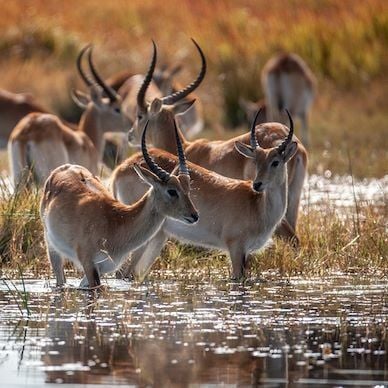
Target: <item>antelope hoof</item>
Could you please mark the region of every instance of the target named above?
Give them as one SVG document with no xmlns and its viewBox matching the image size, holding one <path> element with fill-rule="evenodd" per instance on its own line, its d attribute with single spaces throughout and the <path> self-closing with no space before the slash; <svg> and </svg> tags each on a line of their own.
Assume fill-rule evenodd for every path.
<svg viewBox="0 0 388 388">
<path fill-rule="evenodd" d="M 84 291 L 104 291 L 108 289 L 108 287 L 104 285 L 97 285 L 92 287 L 86 286 L 82 286 L 81 283 L 79 287 L 77 287 L 77 290 Z"/>
<path fill-rule="evenodd" d="M 132 272 L 128 271 L 118 270 L 117 272 L 116 270 L 115 277 L 117 279 L 121 279 L 130 282 L 135 280 L 135 277 Z"/>
<path fill-rule="evenodd" d="M 241 275 L 232 275 L 230 279 L 231 281 L 235 282 L 242 283 L 246 280 L 246 276 L 243 274 L 239 274 Z"/>
</svg>

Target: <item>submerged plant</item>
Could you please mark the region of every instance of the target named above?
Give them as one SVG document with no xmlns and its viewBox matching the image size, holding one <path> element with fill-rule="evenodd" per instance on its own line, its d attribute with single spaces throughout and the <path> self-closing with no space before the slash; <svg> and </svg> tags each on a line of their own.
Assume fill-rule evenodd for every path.
<svg viewBox="0 0 388 388">
<path fill-rule="evenodd" d="M 3 283 L 4 283 L 8 290 L 11 294 L 21 314 L 24 315 L 24 309 L 29 317 L 31 313 L 29 306 L 29 295 L 27 291 L 26 292 L 26 287 L 23 272 L 20 266 L 18 264 L 18 276 L 22 283 L 22 290 L 19 290 L 13 281 L 9 278 L 2 278 Z"/>
</svg>

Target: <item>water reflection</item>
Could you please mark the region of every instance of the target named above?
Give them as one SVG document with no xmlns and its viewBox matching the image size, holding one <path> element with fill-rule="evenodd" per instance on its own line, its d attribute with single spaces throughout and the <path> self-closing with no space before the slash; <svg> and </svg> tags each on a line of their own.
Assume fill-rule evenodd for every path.
<svg viewBox="0 0 388 388">
<path fill-rule="evenodd" d="M 0 287 L 0 371 L 5 385 L 42 383 L 115 384 L 146 386 L 184 387 L 194 384 L 229 384 L 233 386 L 261 385 L 266 386 L 310 386 L 314 383 L 323 386 L 344 385 L 383 385 L 388 383 L 387 332 L 388 302 L 387 297 L 388 281 L 383 279 L 363 279 L 347 277 L 338 277 L 326 281 L 293 279 L 289 282 L 254 283 L 246 286 L 228 284 L 223 281 L 154 280 L 140 286 L 115 280 L 109 280 L 109 289 L 101 293 L 90 293 L 69 289 L 63 292 L 53 291 L 41 281 L 27 282 L 31 315 L 22 319 L 14 298 L 5 287 Z"/>
</svg>

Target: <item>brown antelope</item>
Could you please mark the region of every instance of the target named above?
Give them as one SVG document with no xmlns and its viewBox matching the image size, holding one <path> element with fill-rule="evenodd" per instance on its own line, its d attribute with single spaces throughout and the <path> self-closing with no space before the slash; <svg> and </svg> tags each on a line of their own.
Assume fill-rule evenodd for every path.
<svg viewBox="0 0 388 388">
<path fill-rule="evenodd" d="M 20 93 L 16 94 L 5 90 L 0 90 L 0 149 L 6 147 L 11 133 L 18 122 L 29 113 L 37 112 L 44 113 L 50 113 L 48 109 L 43 108 L 30 93 Z M 116 137 L 117 133 L 105 133 L 105 144 L 103 162 L 111 169 L 115 168 L 120 163 L 124 160 L 127 154 L 127 148 L 126 134 L 125 136 L 125 141 L 118 141 Z M 76 129 L 77 125 L 60 120 L 67 126 Z"/>
<path fill-rule="evenodd" d="M 170 106 L 175 113 L 180 113 L 180 119 L 188 125 L 193 125 L 194 121 L 198 120 L 194 110 L 189 109 L 193 104 L 193 100 L 187 100 L 187 98 L 200 84 L 204 78 L 206 73 L 206 59 L 199 45 L 193 40 L 192 40 L 200 55 L 202 64 L 200 72 L 195 81 L 184 88 L 173 93 L 163 97 L 158 87 L 156 91 L 156 84 L 153 80 L 153 76 L 155 69 L 157 57 L 157 53 L 156 44 L 153 45 L 153 54 L 149 68 L 145 77 L 139 77 L 136 81 L 141 80 L 141 83 L 135 88 L 130 89 L 131 94 L 125 98 L 124 103 L 128 103 L 131 107 L 128 114 L 133 119 L 134 123 L 133 130 L 129 132 L 128 139 L 132 145 L 138 145 L 144 125 L 147 120 L 149 104 L 147 101 L 152 101 L 156 98 L 161 98 L 164 104 Z M 187 119 L 183 118 L 187 111 Z"/>
<path fill-rule="evenodd" d="M 37 112 L 47 113 L 48 111 L 36 102 L 31 94 L 25 93 L 16 94 L 4 90 L 0 90 L 0 148 L 6 148 L 8 140 L 11 133 L 16 124 L 25 116 L 30 113 Z"/>
<path fill-rule="evenodd" d="M 193 93 L 189 93 L 187 96 L 181 99 L 182 102 L 189 102 L 195 99 L 196 103 L 192 105 L 185 111 L 179 115 L 179 125 L 180 129 L 188 139 L 192 138 L 203 130 L 204 125 L 203 116 L 203 107 L 200 99 Z M 152 78 L 159 88 L 163 96 L 170 95 L 177 92 L 183 88 L 178 82 L 174 81 L 174 77 L 181 71 L 183 65 L 179 64 L 171 68 L 164 66 L 159 69 L 156 68 Z M 200 47 L 193 40 L 197 48 Z"/>
<path fill-rule="evenodd" d="M 150 104 L 145 101 L 145 96 L 147 89 L 147 83 L 151 80 L 156 61 L 156 51 L 148 71 L 137 97 L 138 107 L 138 116 L 128 135 L 129 141 L 133 144 L 138 144 L 145 122 L 149 120 L 148 140 L 153 146 L 172 153 L 174 149 L 174 115 L 180 113 L 189 107 L 193 102 L 180 102 L 181 98 L 185 97 L 199 85 L 204 76 L 206 68 L 204 56 L 198 47 L 202 58 L 202 68 L 197 79 L 184 89 L 161 99 L 156 99 Z M 237 152 L 234 145 L 236 141 L 249 145 L 251 137 L 249 133 L 224 141 L 210 141 L 206 139 L 199 139 L 191 142 L 186 140 L 180 132 L 188 160 L 194 163 L 231 178 L 258 181 L 257 175 L 261 168 L 261 158 L 246 159 Z M 279 236 L 296 241 L 295 231 L 296 227 L 300 199 L 307 168 L 307 152 L 297 138 L 297 152 L 288 164 L 289 193 L 287 211 L 285 219 L 276 232 Z M 271 148 L 279 144 L 287 133 L 284 126 L 278 123 L 267 123 L 256 126 L 256 134 L 262 147 Z"/>
<path fill-rule="evenodd" d="M 302 126 L 301 136 L 303 144 L 307 147 L 309 146 L 308 123 L 308 115 L 314 96 L 316 81 L 312 72 L 304 61 L 297 55 L 293 53 L 281 54 L 270 59 L 263 68 L 261 76 L 262 86 L 266 96 L 269 120 L 280 120 L 280 112 L 284 109 L 288 109 L 292 115 L 300 118 Z"/>
<path fill-rule="evenodd" d="M 122 71 L 107 79 L 106 83 L 119 93 L 123 99 L 125 108 L 129 117 L 134 121 L 136 117 L 136 97 L 140 86 L 144 79 L 143 75 L 134 75 L 129 71 Z M 152 76 L 152 80 L 147 90 L 147 94 L 146 98 L 151 101 L 156 97 L 160 97 L 172 94 L 181 89 L 181 85 L 173 79 L 182 69 L 182 65 L 178 64 L 170 68 L 165 65 L 155 69 Z M 192 92 L 182 99 L 182 101 L 188 101 L 196 98 L 197 103 L 181 114 L 179 118 L 180 122 L 180 128 L 188 138 L 192 138 L 202 130 L 204 125 L 203 118 L 203 108 L 200 100 Z M 154 51 L 157 50 L 153 41 Z M 193 39 L 194 44 L 199 47 Z"/>
<path fill-rule="evenodd" d="M 265 149 L 260 146 L 257 141 L 254 122 L 251 129 L 251 146 L 236 141 L 235 145 L 239 153 L 248 159 L 260 161 L 255 183 L 228 178 L 191 163 L 188 166 L 192 180 L 192 195 L 193 201 L 200 214 L 200 221 L 190 228 L 173 220 L 167 219 L 157 234 L 145 245 L 132 253 L 132 258 L 129 269 L 124 275 L 132 275 L 141 280 L 145 277 L 168 237 L 172 237 L 199 246 L 220 249 L 229 253 L 232 263 L 232 277 L 238 279 L 243 276 L 248 254 L 262 248 L 270 238 L 276 227 L 285 215 L 287 204 L 287 163 L 297 151 L 298 144 L 292 140 L 293 126 L 291 118 L 290 132 L 282 143 L 274 147 Z M 141 154 L 136 154 L 121 165 L 113 172 L 111 185 L 114 197 L 126 204 L 133 202 L 144 194 L 145 188 L 133 170 L 133 166 L 142 163 Z M 153 149 L 150 153 L 157 162 L 168 171 L 172 170 L 176 163 L 176 157 L 164 151 Z"/>
<path fill-rule="evenodd" d="M 67 258 L 82 268 L 85 274 L 79 287 L 96 287 L 100 285 L 100 274 L 115 271 L 130 252 L 140 247 L 156 234 L 167 217 L 183 225 L 198 222 L 198 214 L 190 198 L 190 176 L 186 163 L 183 149 L 176 134 L 178 157 L 177 167 L 178 175 L 171 174 L 161 168 L 148 154 L 145 137 L 146 125 L 142 141 L 142 152 L 147 168 L 135 165 L 130 167 L 142 182 L 151 187 L 137 202 L 127 206 L 114 199 L 98 178 L 81 166 L 67 164 L 59 167 L 52 172 L 45 184 L 40 210 L 42 219 L 49 258 L 56 276 L 57 286 L 62 286 L 65 281 L 63 266 L 63 258 Z"/>
<path fill-rule="evenodd" d="M 98 163 L 102 158 L 104 143 L 104 133 L 110 131 L 126 131 L 129 126 L 129 119 L 121 112 L 121 98 L 104 83 L 94 67 L 92 60 L 92 48 L 88 46 L 81 51 L 77 61 L 77 65 L 81 76 L 90 88 L 90 96 L 77 91 L 73 91 L 73 97 L 76 102 L 85 109 L 77 131 L 65 125 L 57 116 L 51 114 L 31 113 L 21 120 L 13 130 L 8 144 L 10 165 L 12 178 L 15 185 L 19 183 L 26 169 L 32 169 L 34 180 L 39 184 L 43 184 L 52 170 L 61 165 L 68 162 L 79 164 L 89 168 L 93 173 L 97 173 Z M 82 70 L 81 62 L 83 55 L 88 51 L 88 62 L 94 80 L 90 79 Z M 100 86 L 108 98 L 103 98 Z"/>
<path fill-rule="evenodd" d="M 255 102 L 246 99 L 240 96 L 239 101 L 239 105 L 243 112 L 248 122 L 250 123 L 253 121 L 256 114 L 258 110 L 261 110 L 261 119 L 264 123 L 265 122 L 269 121 L 267 117 L 266 106 L 265 100 L 261 99 Z"/>
<path fill-rule="evenodd" d="M 134 75 L 132 71 L 128 70 L 124 70 L 114 74 L 105 80 L 105 83 L 110 87 L 117 92 L 118 92 L 125 82 Z"/>
</svg>

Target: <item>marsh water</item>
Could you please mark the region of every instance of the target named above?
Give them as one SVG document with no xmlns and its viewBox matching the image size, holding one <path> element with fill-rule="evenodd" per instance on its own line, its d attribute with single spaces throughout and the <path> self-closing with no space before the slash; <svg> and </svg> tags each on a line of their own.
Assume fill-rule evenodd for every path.
<svg viewBox="0 0 388 388">
<path fill-rule="evenodd" d="M 179 387 L 192 386 L 268 386 L 383 386 L 388 384 L 387 332 L 388 304 L 388 280 L 343 276 L 333 277 L 326 280 L 281 279 L 266 282 L 253 280 L 244 285 L 226 282 L 221 276 L 214 275 L 211 280 L 199 280 L 187 273 L 180 278 L 170 275 L 161 280 L 156 278 L 142 285 L 112 279 L 108 280 L 108 289 L 99 293 L 81 291 L 71 288 L 61 291 L 52 288 L 48 280 L 14 281 L 0 287 L 0 386 L 40 386 L 44 383 L 57 383 Z M 28 313 L 22 301 L 27 294 Z M 69 282 L 75 286 L 79 280 L 74 279 Z"/>
<path fill-rule="evenodd" d="M 0 387 L 40 387 L 44 385 L 71 384 L 75 386 L 102 386 L 213 387 L 221 385 L 228 387 L 262 386 L 271 387 L 305 387 L 388 386 L 388 278 L 337 275 L 326 279 L 276 278 L 252 279 L 244 285 L 228 282 L 226 275 L 215 270 L 203 277 L 193 273 L 154 273 L 144 285 L 113 279 L 105 280 L 106 289 L 101 292 L 84 292 L 76 289 L 80 279 L 70 279 L 70 287 L 61 291 L 54 288 L 54 281 L 45 279 L 6 280 L 0 281 Z M 302 202 L 302 211 L 307 211 L 310 206 L 327 208 L 328 203 L 337 209 L 351 209 L 362 202 L 384 207 L 387 194 L 387 179 L 354 182 L 350 177 L 327 178 L 311 175 L 306 185 Z"/>
</svg>

